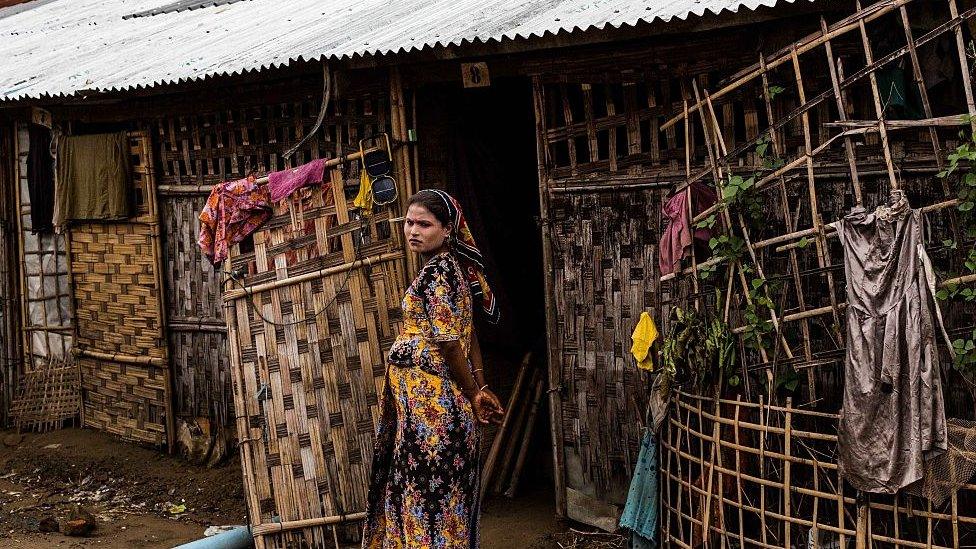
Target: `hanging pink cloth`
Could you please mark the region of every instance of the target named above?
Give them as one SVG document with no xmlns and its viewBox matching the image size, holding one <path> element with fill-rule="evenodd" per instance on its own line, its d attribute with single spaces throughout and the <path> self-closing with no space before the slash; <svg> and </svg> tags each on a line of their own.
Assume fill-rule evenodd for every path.
<svg viewBox="0 0 976 549">
<path fill-rule="evenodd" d="M 687 193 L 691 192 L 692 209 L 696 215 L 717 203 L 716 191 L 708 186 L 699 182 L 695 182 L 669 199 L 662 209 L 663 213 L 670 221 L 661 238 L 659 249 L 659 267 L 662 275 L 670 274 L 678 268 L 683 257 L 692 253 L 691 247 L 695 239 L 706 242 L 710 240 L 714 232 L 712 228 L 700 228 L 692 229 L 691 225 L 692 217 L 689 212 Z"/>
<path fill-rule="evenodd" d="M 295 168 L 270 173 L 268 177 L 268 185 L 270 192 L 270 198 L 272 202 L 277 202 L 287 197 L 296 190 L 302 187 L 322 182 L 326 160 L 321 158 Z"/>
</svg>

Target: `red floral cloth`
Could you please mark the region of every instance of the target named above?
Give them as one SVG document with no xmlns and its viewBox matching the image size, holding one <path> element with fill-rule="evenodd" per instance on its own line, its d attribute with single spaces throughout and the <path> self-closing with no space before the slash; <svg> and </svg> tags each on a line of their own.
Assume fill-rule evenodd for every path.
<svg viewBox="0 0 976 549">
<path fill-rule="evenodd" d="M 200 222 L 199 246 L 210 261 L 216 264 L 227 258 L 230 246 L 241 241 L 268 220 L 272 213 L 272 204 L 268 186 L 256 184 L 255 177 L 251 176 L 245 179 L 221 183 L 215 186 L 199 216 Z"/>
</svg>

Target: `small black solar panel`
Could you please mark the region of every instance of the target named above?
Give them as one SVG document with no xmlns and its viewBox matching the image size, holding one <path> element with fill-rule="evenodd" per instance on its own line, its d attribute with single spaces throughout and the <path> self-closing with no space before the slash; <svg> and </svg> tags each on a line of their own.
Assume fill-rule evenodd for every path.
<svg viewBox="0 0 976 549">
<path fill-rule="evenodd" d="M 123 19 L 127 19 L 141 17 L 146 17 L 168 13 L 178 12 L 223 5 L 237 3 L 245 0 L 180 0 L 155 8 L 125 15 L 124 14 Z"/>
</svg>

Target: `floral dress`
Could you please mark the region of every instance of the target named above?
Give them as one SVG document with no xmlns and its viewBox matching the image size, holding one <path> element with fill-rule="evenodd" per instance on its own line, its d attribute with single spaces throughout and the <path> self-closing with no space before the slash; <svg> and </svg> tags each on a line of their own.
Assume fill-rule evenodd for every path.
<svg viewBox="0 0 976 549">
<path fill-rule="evenodd" d="M 363 547 L 370 549 L 465 549 L 478 547 L 480 466 L 479 461 L 480 437 L 470 403 L 451 378 L 448 365 L 437 344 L 444 341 L 459 340 L 466 357 L 470 354 L 472 331 L 472 295 L 457 259 L 449 252 L 441 252 L 430 259 L 408 289 L 402 302 L 403 327 L 390 351 L 370 484 Z"/>
</svg>

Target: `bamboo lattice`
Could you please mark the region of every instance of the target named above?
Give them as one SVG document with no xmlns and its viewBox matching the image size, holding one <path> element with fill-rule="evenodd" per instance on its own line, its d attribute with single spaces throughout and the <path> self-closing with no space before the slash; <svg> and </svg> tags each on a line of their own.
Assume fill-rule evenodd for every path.
<svg viewBox="0 0 976 549">
<path fill-rule="evenodd" d="M 696 76 L 687 80 L 682 109 L 660 127 L 700 136 L 686 147 L 685 185 L 698 180 L 715 186 L 720 196 L 734 178 L 752 178 L 762 211 L 761 222 L 751 221 L 743 203 L 693 213 L 693 222 L 714 222 L 720 233 L 741 238 L 741 252 L 694 260 L 677 274 L 660 278 L 674 304 L 728 320 L 738 338 L 738 371 L 742 386 L 724 388 L 724 400 L 679 393 L 662 442 L 662 542 L 683 548 L 715 544 L 760 547 L 826 546 L 963 547 L 976 532 L 973 485 L 968 483 L 942 507 L 902 493 L 892 496 L 859 494 L 837 476 L 836 432 L 843 372 L 846 311 L 842 254 L 830 223 L 843 217 L 853 205 L 871 208 L 886 202 L 892 189 L 905 190 L 913 207 L 926 211 L 928 249 L 941 272 L 952 273 L 962 262 L 953 242 L 962 250 L 970 242 L 959 225 L 956 179 L 935 177 L 945 164 L 945 155 L 960 143 L 959 129 L 969 132 L 974 107 L 970 68 L 963 41 L 963 27 L 976 16 L 976 8 L 960 12 L 954 0 L 934 2 L 875 1 L 832 23 L 821 17 L 820 29 L 770 54 L 714 86 Z M 973 395 L 958 372 L 946 366 L 947 414 L 972 419 Z M 926 79 L 935 47 L 945 45 L 955 72 L 939 90 L 938 102 L 930 102 Z M 974 321 L 971 308 L 948 303 L 949 332 L 971 332 Z M 736 116 L 749 103 L 760 105 L 760 115 L 751 125 Z M 910 114 L 903 98 L 916 98 L 919 112 Z M 969 283 L 972 277 L 954 277 L 946 282 Z M 748 316 L 759 310 L 760 324 Z"/>
<path fill-rule="evenodd" d="M 77 366 L 69 356 L 65 359 L 53 360 L 38 365 L 22 377 L 18 385 L 18 393 L 11 406 L 10 413 L 14 426 L 20 431 L 29 430 L 39 432 L 45 432 L 63 427 L 66 423 L 78 417 L 81 406 L 79 370 Z"/>
</svg>

